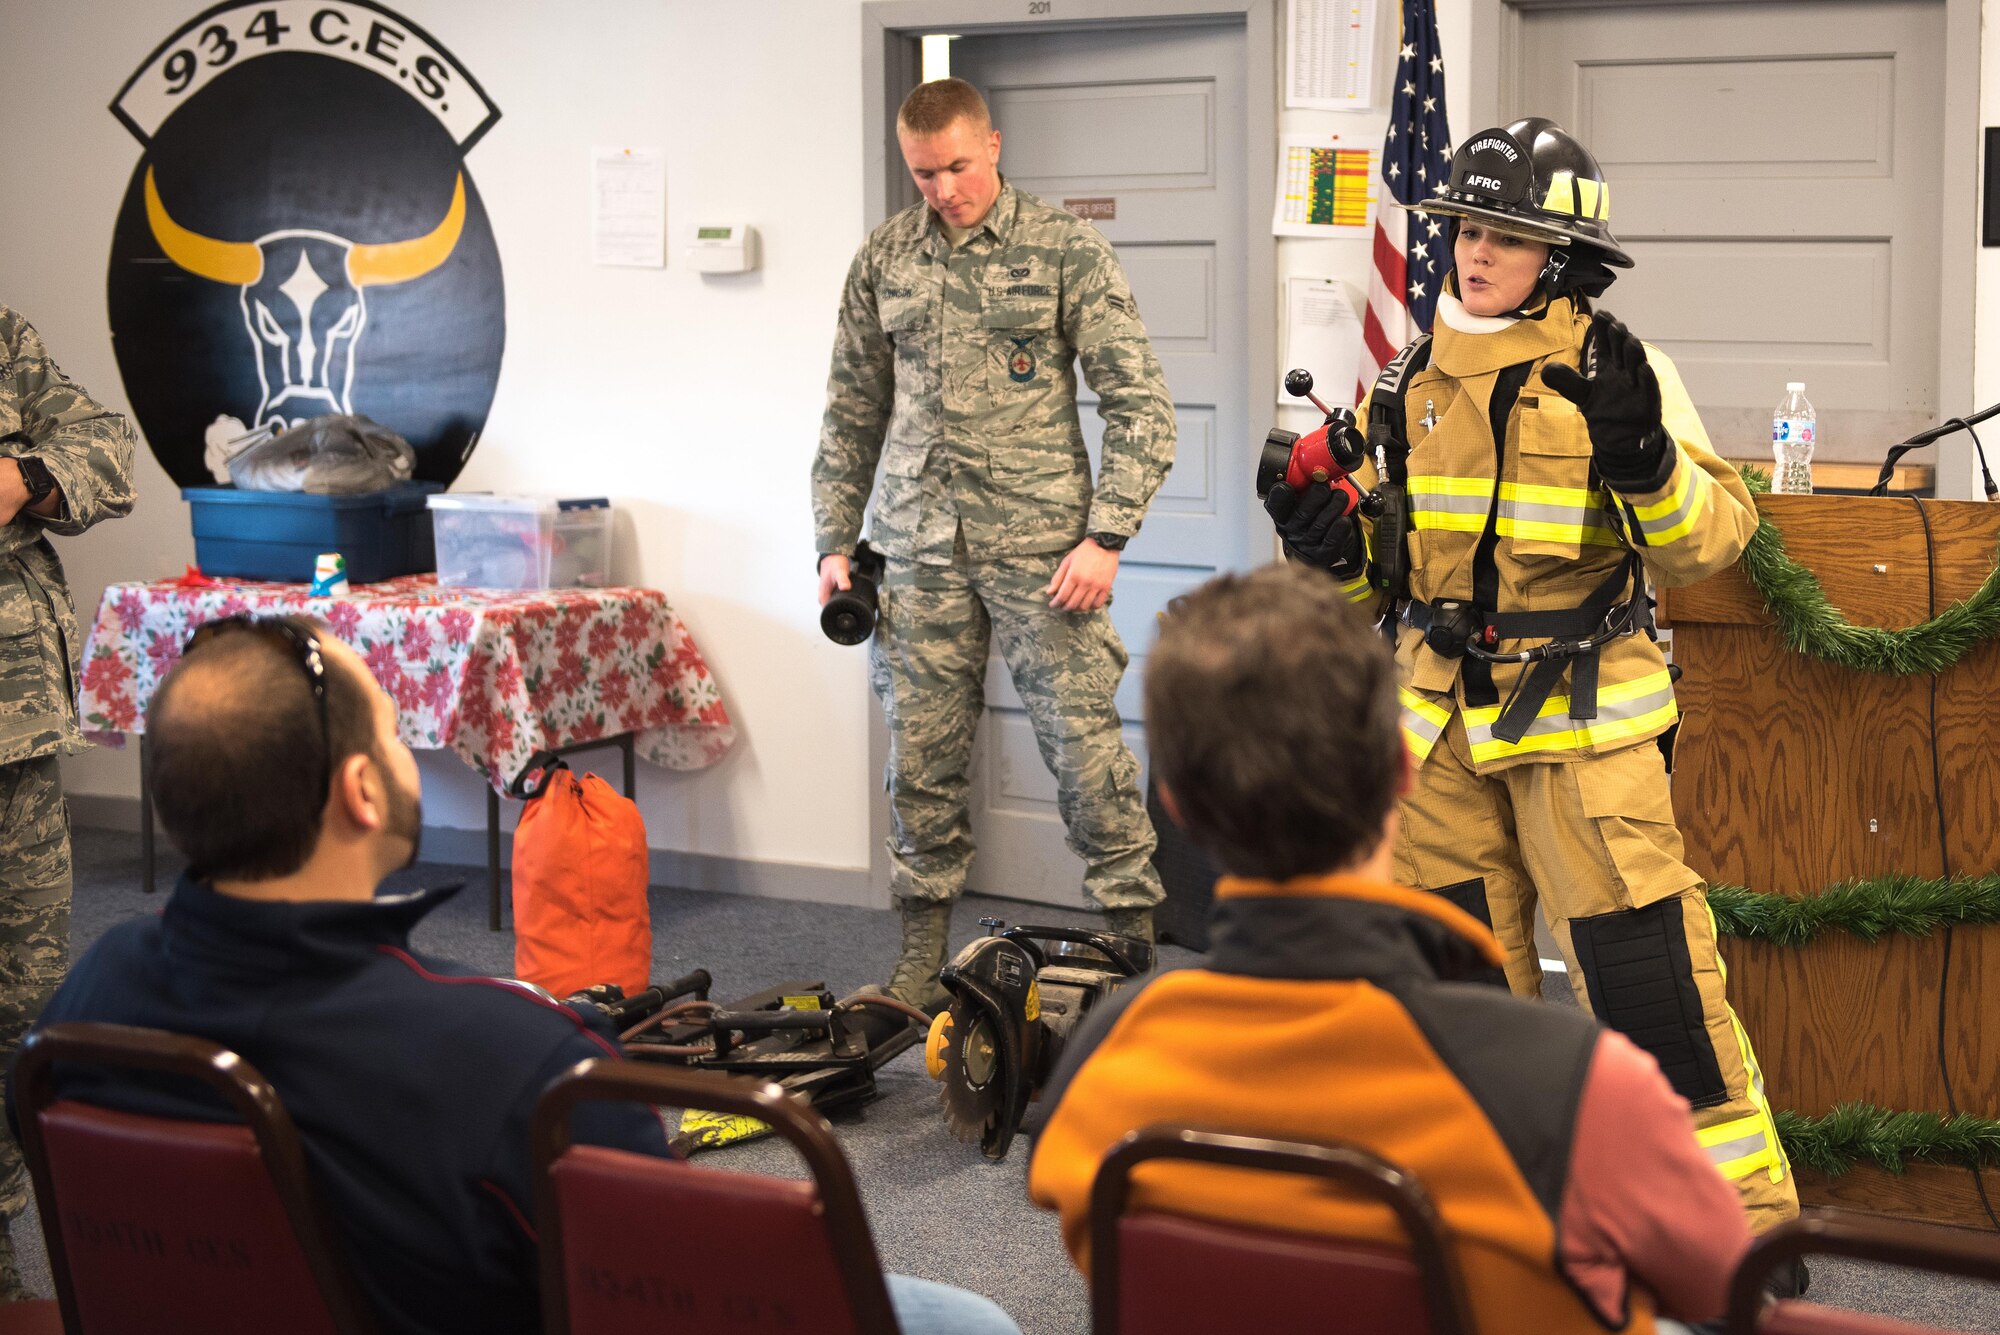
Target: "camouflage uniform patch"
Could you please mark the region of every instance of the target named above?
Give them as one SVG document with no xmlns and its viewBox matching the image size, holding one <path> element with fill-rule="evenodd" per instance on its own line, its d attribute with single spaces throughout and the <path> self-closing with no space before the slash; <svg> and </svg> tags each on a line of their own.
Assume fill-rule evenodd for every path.
<svg viewBox="0 0 2000 1335">
<path fill-rule="evenodd" d="M 71 853 L 67 815 L 61 789 L 59 760 L 52 755 L 0 766 L 0 1061 L 10 1065 L 25 1033 L 47 1003 L 67 970 L 71 887 Z M 0 1125 L 0 1220 L 10 1220 L 27 1208 L 30 1190 L 19 1150 L 12 1136 Z"/>
<path fill-rule="evenodd" d="M 132 479 L 134 434 L 127 419 L 95 403 L 52 362 L 33 328 L 16 313 L 0 305 L 0 457 L 37 456 L 55 478 L 65 502 L 55 518 L 45 519 L 22 512 L 0 528 L 0 765 L 54 753 L 73 754 L 86 748 L 75 719 L 75 687 L 83 640 L 61 565 L 46 535 L 77 535 L 101 520 L 130 513 L 134 497 Z"/>
<path fill-rule="evenodd" d="M 0 1051 L 8 1061 L 66 971 L 71 878 L 69 833 L 57 757 L 86 749 L 75 716 L 76 685 L 83 639 L 62 568 L 47 535 L 77 535 L 103 519 L 126 515 L 135 501 L 132 476 L 135 438 L 129 421 L 95 402 L 54 364 L 33 328 L 16 313 L 0 305 L 0 457 L 34 456 L 47 466 L 64 498 L 55 517 L 46 519 L 23 512 L 0 527 Z M 0 1225 L 26 1207 L 29 1193 L 17 1146 L 0 1128 Z"/>
<path fill-rule="evenodd" d="M 963 556 L 948 568 L 891 560 L 880 591 L 879 617 L 871 648 L 871 683 L 883 706 L 891 741 L 885 782 L 891 799 L 891 894 L 925 900 L 955 900 L 963 890 L 975 847 L 969 819 L 967 767 L 983 706 L 989 639 L 995 636 L 1030 719 L 1044 761 L 1055 776 L 1068 845 L 1085 863 L 1084 891 L 1106 909 L 1156 905 L 1165 895 L 1151 859 L 1157 839 L 1138 792 L 1138 763 L 1124 740 L 1114 696 L 1129 658 L 1106 612 L 1066 613 L 1050 607 L 1044 591 L 1061 557 L 1055 554 L 975 563 Z"/>
</svg>

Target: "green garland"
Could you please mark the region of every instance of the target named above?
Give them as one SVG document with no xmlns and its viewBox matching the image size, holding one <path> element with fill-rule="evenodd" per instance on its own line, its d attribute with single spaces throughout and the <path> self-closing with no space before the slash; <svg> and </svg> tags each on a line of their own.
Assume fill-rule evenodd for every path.
<svg viewBox="0 0 2000 1335">
<path fill-rule="evenodd" d="M 1817 577 L 1787 555 L 1781 533 L 1769 518 L 1760 514 L 1757 528 L 1740 560 L 1746 575 L 1764 599 L 1786 643 L 1796 651 L 1858 671 L 1904 675 L 1928 675 L 1943 672 L 1976 646 L 2000 633 L 2000 563 L 1970 598 L 1953 604 L 1927 622 L 1896 631 L 1853 625 L 1829 602 Z M 1769 492 L 1769 480 L 1760 468 L 1746 467 L 1739 471 L 1752 493 Z"/>
<path fill-rule="evenodd" d="M 1828 930 L 1843 930 L 1870 942 L 1890 933 L 1924 936 L 1939 926 L 2000 923 L 2000 873 L 1942 879 L 1893 874 L 1840 881 L 1804 898 L 1754 892 L 1740 885 L 1712 884 L 1707 897 L 1720 933 L 1735 937 L 1767 940 L 1779 945 L 1797 946 Z"/>
<path fill-rule="evenodd" d="M 2000 1167 L 2000 1122 L 1965 1114 L 1950 1115 L 1922 1112 L 1896 1112 L 1853 1101 L 1839 1105 L 1822 1118 L 1785 1110 L 1777 1110 L 1773 1116 L 1784 1148 L 1792 1163 L 1838 1177 L 1858 1162 L 1871 1163 L 1899 1176 L 1910 1162 L 1985 1168 Z"/>
<path fill-rule="evenodd" d="M 1788 556 L 1777 525 L 1762 514 L 1740 562 L 1792 650 L 1858 671 L 1899 675 L 1937 675 L 2000 631 L 2000 559 L 1974 594 L 1924 623 L 1898 631 L 1855 626 L 1832 606 L 1816 576 Z M 1843 880 L 1805 897 L 1755 893 L 1739 885 L 1711 884 L 1707 894 L 1719 933 L 1791 946 L 1804 944 L 1826 930 L 1843 930 L 1870 942 L 1893 932 L 1922 937 L 1941 925 L 2000 923 L 2000 875 L 1942 879 L 1900 875 Z M 1900 1175 L 1911 1161 L 1975 1168 L 2000 1167 L 2000 1121 L 1964 1114 L 1898 1112 L 1850 1101 L 1819 1118 L 1781 1109 L 1773 1115 L 1785 1151 L 1794 1163 L 1837 1177 L 1862 1161 Z M 1769 477 L 1757 467 L 1744 467 L 1741 476 L 1752 494 L 1769 493 Z"/>
</svg>

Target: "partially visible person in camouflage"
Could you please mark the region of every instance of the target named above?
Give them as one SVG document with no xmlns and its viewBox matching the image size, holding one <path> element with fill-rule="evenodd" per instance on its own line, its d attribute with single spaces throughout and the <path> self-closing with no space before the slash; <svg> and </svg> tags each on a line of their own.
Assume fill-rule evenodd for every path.
<svg viewBox="0 0 2000 1335">
<path fill-rule="evenodd" d="M 887 558 L 870 670 L 889 725 L 892 891 L 903 917 L 903 950 L 886 990 L 905 1002 L 935 1010 L 952 904 L 963 890 L 972 854 L 967 769 L 978 722 L 990 639 L 995 633 L 1058 789 L 1069 845 L 1085 863 L 1084 892 L 1108 912 L 1110 929 L 1153 939 L 1152 908 L 1164 895 L 1150 860 L 1155 841 L 1113 698 L 1128 659 L 1106 611 L 1121 552 L 1174 461 L 1175 419 L 1158 364 L 1112 246 L 1092 227 L 1007 183 L 998 170 L 1000 137 L 978 92 L 959 79 L 923 83 L 898 112 L 899 145 L 924 200 L 878 227 L 856 254 L 845 285 L 813 486 L 821 603 L 849 583 L 849 563 L 872 491 L 871 542 Z M 1076 404 L 1078 361 L 1106 425 L 1094 486 Z"/>
<path fill-rule="evenodd" d="M 134 432 L 126 418 L 97 404 L 61 372 L 26 319 L 0 304 L 0 1064 L 6 1064 L 67 970 L 71 876 L 70 836 L 57 758 L 85 749 L 74 710 L 82 640 L 63 570 L 47 535 L 76 535 L 103 519 L 123 516 L 133 507 Z M 8 1226 L 30 1203 L 27 1177 L 17 1145 L 0 1125 L 0 1222 Z M 22 1297 L 10 1235 L 0 1232 L 0 1301 Z"/>
</svg>

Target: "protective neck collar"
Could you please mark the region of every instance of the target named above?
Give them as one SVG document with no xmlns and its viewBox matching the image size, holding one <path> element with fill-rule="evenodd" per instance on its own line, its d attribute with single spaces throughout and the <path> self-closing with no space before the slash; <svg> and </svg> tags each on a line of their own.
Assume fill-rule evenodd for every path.
<svg viewBox="0 0 2000 1335">
<path fill-rule="evenodd" d="M 1440 295 L 1438 319 L 1434 325 L 1433 366 L 1448 375 L 1457 377 L 1481 375 L 1523 362 L 1533 361 L 1571 346 L 1576 336 L 1573 298 L 1563 297 L 1518 315 L 1479 317 L 1466 312 L 1450 291 Z"/>
<path fill-rule="evenodd" d="M 1483 334 L 1503 332 L 1518 323 L 1522 317 L 1517 314 L 1493 316 L 1478 316 L 1469 312 L 1452 292 L 1448 290 L 1440 294 L 1436 311 L 1437 319 L 1451 329 L 1466 334 Z"/>
</svg>

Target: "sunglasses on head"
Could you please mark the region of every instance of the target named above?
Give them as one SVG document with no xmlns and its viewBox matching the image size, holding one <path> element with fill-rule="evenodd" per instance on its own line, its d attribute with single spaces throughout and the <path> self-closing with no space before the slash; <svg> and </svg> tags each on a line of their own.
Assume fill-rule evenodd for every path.
<svg viewBox="0 0 2000 1335">
<path fill-rule="evenodd" d="M 234 632 L 252 633 L 284 648 L 305 674 L 317 711 L 322 747 L 322 792 L 330 782 L 332 753 L 327 709 L 327 671 L 319 633 L 301 619 L 280 615 L 257 616 L 238 614 L 206 622 L 192 632 L 184 648 L 184 654 L 192 653 L 220 636 Z"/>
</svg>

